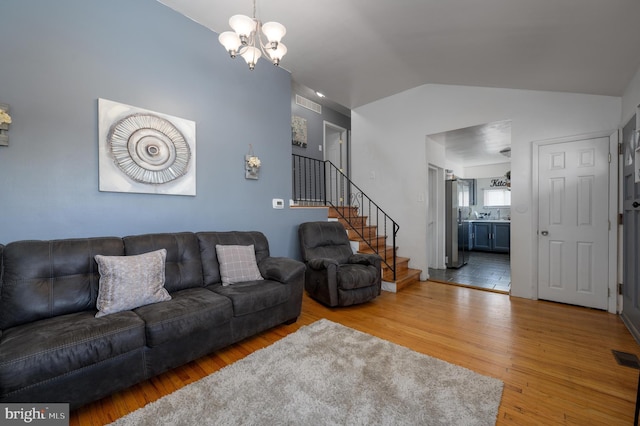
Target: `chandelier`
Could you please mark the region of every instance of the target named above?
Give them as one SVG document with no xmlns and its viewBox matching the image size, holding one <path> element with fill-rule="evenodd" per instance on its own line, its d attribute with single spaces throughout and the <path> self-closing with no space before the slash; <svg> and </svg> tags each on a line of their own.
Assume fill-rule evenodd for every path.
<svg viewBox="0 0 640 426">
<path fill-rule="evenodd" d="M 253 1 L 253 18 L 243 15 L 234 15 L 229 20 L 229 24 L 233 30 L 224 32 L 219 35 L 219 41 L 230 54 L 231 58 L 235 58 L 239 54 L 243 57 L 251 71 L 255 68 L 256 63 L 262 54 L 271 59 L 274 65 L 278 66 L 282 58 L 287 52 L 286 46 L 280 42 L 286 32 L 286 28 L 282 24 L 275 22 L 269 22 L 262 24 L 260 20 L 256 19 L 256 0 Z M 263 39 L 263 36 L 267 39 L 266 44 Z"/>
</svg>

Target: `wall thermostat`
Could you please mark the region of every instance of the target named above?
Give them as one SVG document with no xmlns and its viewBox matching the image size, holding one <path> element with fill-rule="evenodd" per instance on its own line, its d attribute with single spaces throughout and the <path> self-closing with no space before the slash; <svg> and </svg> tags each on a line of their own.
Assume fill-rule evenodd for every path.
<svg viewBox="0 0 640 426">
<path fill-rule="evenodd" d="M 272 205 L 274 209 L 283 209 L 284 207 L 284 200 L 282 199 L 273 199 L 272 201 Z"/>
</svg>

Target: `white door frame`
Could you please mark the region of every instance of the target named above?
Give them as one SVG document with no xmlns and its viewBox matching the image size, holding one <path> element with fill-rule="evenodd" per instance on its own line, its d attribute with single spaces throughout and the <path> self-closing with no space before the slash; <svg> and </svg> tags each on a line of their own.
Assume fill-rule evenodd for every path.
<svg viewBox="0 0 640 426">
<path fill-rule="evenodd" d="M 594 138 L 609 137 L 610 162 L 609 167 L 609 204 L 608 219 L 610 224 L 609 231 L 608 287 L 609 291 L 608 304 L 608 312 L 615 314 L 619 312 L 617 292 L 617 243 L 618 187 L 618 130 L 613 130 L 538 141 L 532 142 L 532 191 L 531 195 L 532 205 L 531 234 L 533 238 L 533 248 L 532 252 L 533 262 L 532 272 L 533 276 L 532 284 L 534 288 L 532 294 L 534 299 L 538 299 L 538 247 L 539 243 L 538 234 L 538 210 L 539 206 L 538 193 L 539 188 L 538 179 L 539 156 L 538 151 L 540 146 L 545 145 L 562 143 Z"/>
<path fill-rule="evenodd" d="M 347 176 L 349 176 L 349 161 L 347 153 L 348 147 L 348 136 L 347 129 L 332 123 L 325 120 L 323 123 L 323 159 L 326 160 L 327 144 L 327 129 L 331 130 L 336 131 L 340 134 L 340 138 L 343 142 L 341 148 L 341 152 L 343 163 L 341 166 L 343 169 L 343 173 Z"/>
<path fill-rule="evenodd" d="M 430 222 L 434 222 L 433 235 L 434 237 L 432 241 L 427 242 L 427 266 L 437 269 L 446 269 L 444 249 L 445 247 L 445 225 L 444 202 L 445 192 L 444 169 L 431 163 L 428 163 L 428 181 L 426 186 L 428 189 L 426 212 L 427 210 L 427 228 Z M 435 266 L 431 265 L 431 258 L 435 258 Z M 435 212 L 435 217 L 430 217 L 431 212 Z M 433 209 L 431 205 L 433 201 L 435 205 Z M 435 180 L 431 179 L 435 176 Z M 427 279 L 428 277 L 428 269 L 427 272 Z"/>
<path fill-rule="evenodd" d="M 330 160 L 327 155 L 330 151 L 330 147 L 336 143 L 335 139 L 328 139 L 329 135 L 333 135 L 338 134 L 338 140 L 339 164 L 334 164 L 345 176 L 349 177 L 349 167 L 347 153 L 347 130 L 339 126 L 325 120 L 323 123 L 323 160 Z M 348 191 L 348 186 L 347 182 L 342 176 L 332 173 L 327 176 L 328 180 L 326 183 L 327 186 L 333 189 L 335 185 L 335 195 L 332 190 L 325 196 L 333 198 L 329 201 L 342 205 L 349 205 L 350 201 Z"/>
</svg>

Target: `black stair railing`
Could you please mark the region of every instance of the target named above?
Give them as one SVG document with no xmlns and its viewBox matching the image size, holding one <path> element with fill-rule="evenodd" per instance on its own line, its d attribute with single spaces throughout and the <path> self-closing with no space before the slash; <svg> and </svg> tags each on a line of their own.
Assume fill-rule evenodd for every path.
<svg viewBox="0 0 640 426">
<path fill-rule="evenodd" d="M 367 245 L 373 252 L 381 256 L 383 263 L 389 268 L 393 275 L 393 282 L 397 277 L 396 237 L 400 226 L 392 219 L 336 166 L 328 160 L 320 160 L 308 157 L 292 154 L 293 186 L 293 199 L 298 205 L 317 206 L 317 205 L 334 207 L 337 212 L 347 223 L 349 228 L 353 230 Z M 387 240 L 391 236 L 391 249 L 387 249 Z"/>
</svg>

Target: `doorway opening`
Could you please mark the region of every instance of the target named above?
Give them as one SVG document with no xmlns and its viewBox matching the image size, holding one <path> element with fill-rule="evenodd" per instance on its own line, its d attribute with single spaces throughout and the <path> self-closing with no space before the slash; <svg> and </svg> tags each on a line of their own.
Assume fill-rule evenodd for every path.
<svg viewBox="0 0 640 426">
<path fill-rule="evenodd" d="M 330 188 L 336 188 L 336 191 L 331 192 L 331 197 L 336 198 L 329 201 L 337 205 L 347 202 L 348 193 L 347 182 L 344 176 L 349 177 L 348 142 L 348 130 L 324 120 L 323 152 L 325 161 L 329 161 L 341 171 L 345 175 L 330 175 L 328 184 Z"/>
<path fill-rule="evenodd" d="M 428 135 L 427 140 L 434 152 L 442 152 L 443 161 L 429 165 L 428 173 L 429 205 L 427 212 L 429 247 L 429 279 L 442 282 L 504 293 L 508 293 L 511 287 L 510 244 L 511 209 L 510 202 L 510 176 L 511 120 L 504 120 Z M 458 187 L 470 188 L 467 192 L 446 198 L 446 181 L 458 181 Z M 447 251 L 452 252 L 453 245 L 459 257 L 462 251 L 464 262 L 453 262 L 447 258 Z M 442 239 L 435 242 L 430 239 L 435 235 L 443 235 Z M 444 232 L 454 228 L 457 232 Z M 440 182 L 437 178 L 439 172 L 442 177 Z M 447 207 L 447 199 L 453 204 Z"/>
</svg>

